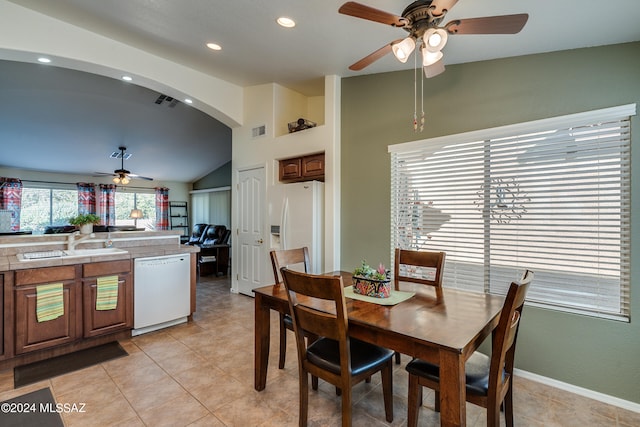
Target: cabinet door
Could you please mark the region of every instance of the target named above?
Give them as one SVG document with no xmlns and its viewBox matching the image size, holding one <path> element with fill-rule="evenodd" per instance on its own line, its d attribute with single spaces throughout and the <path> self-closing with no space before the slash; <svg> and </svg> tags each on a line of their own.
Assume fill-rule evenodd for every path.
<svg viewBox="0 0 640 427">
<path fill-rule="evenodd" d="M 96 310 L 97 290 L 97 277 L 87 278 L 82 278 L 83 286 L 84 337 L 87 338 L 133 328 L 133 322 L 132 309 L 133 299 L 130 273 L 122 273 L 118 275 L 118 292 L 116 308 L 112 310 Z"/>
<path fill-rule="evenodd" d="M 302 176 L 305 178 L 324 178 L 325 171 L 325 167 L 324 154 L 318 154 L 316 155 L 306 156 L 302 158 Z"/>
<path fill-rule="evenodd" d="M 297 180 L 301 178 L 302 174 L 302 158 L 293 158 L 291 159 L 281 160 L 279 163 L 279 177 L 280 181 Z"/>
<path fill-rule="evenodd" d="M 31 285 L 19 286 L 15 288 L 15 309 L 16 323 L 15 338 L 16 344 L 15 349 L 16 355 L 72 342 L 79 337 L 80 322 L 82 321 L 80 305 L 81 294 L 78 290 L 78 286 L 75 280 L 65 280 L 63 284 L 63 292 L 64 314 L 56 319 L 38 323 L 36 310 L 37 296 L 37 285 Z"/>
<path fill-rule="evenodd" d="M 131 275 L 131 260 L 121 260 L 119 261 L 112 261 L 93 263 L 83 265 L 82 293 L 83 297 L 83 333 L 85 338 L 131 329 L 133 325 L 133 289 Z M 96 310 L 97 288 L 97 277 L 118 275 L 118 294 L 116 308 L 112 310 Z"/>
</svg>

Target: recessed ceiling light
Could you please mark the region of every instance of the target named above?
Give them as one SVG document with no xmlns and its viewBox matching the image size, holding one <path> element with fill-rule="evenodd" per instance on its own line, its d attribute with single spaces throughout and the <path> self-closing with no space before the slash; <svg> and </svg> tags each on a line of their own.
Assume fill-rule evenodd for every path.
<svg viewBox="0 0 640 427">
<path fill-rule="evenodd" d="M 187 98 L 183 101 L 187 104 L 192 104 L 193 102 L 191 99 Z"/>
<path fill-rule="evenodd" d="M 280 17 L 277 19 L 277 23 L 282 26 L 286 28 L 292 28 L 296 25 L 294 20 L 290 18 L 286 17 Z"/>
<path fill-rule="evenodd" d="M 50 63 L 51 61 L 51 59 L 44 57 L 39 57 L 38 60 L 39 62 L 44 63 Z"/>
<path fill-rule="evenodd" d="M 207 43 L 207 47 L 213 50 L 217 50 L 216 51 L 222 50 L 222 47 L 219 45 L 215 43 Z"/>
<path fill-rule="evenodd" d="M 122 80 L 127 81 L 132 81 L 133 79 L 133 78 L 127 75 L 123 75 L 121 78 Z"/>
</svg>

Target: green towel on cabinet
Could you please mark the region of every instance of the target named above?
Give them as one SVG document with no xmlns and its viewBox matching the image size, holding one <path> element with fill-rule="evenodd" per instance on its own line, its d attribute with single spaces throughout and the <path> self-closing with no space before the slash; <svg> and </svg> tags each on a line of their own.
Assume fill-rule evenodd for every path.
<svg viewBox="0 0 640 427">
<path fill-rule="evenodd" d="M 53 284 L 40 285 L 36 287 L 36 313 L 38 322 L 43 322 L 56 319 L 59 317 L 64 315 L 64 306 L 63 283 L 51 283 Z"/>
<path fill-rule="evenodd" d="M 107 310 L 112 310 L 116 309 L 118 300 L 118 275 L 111 276 L 99 277 L 97 283 L 96 310 L 102 311 Z"/>
</svg>

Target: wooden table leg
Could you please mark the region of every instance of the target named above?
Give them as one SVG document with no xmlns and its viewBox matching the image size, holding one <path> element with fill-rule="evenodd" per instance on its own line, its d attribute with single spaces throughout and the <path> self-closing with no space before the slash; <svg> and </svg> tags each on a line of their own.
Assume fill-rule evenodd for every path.
<svg viewBox="0 0 640 427">
<path fill-rule="evenodd" d="M 440 350 L 440 406 L 441 426 L 466 426 L 466 395 L 465 362 L 461 354 L 454 352 L 449 352 Z"/>
<path fill-rule="evenodd" d="M 254 388 L 258 391 L 264 390 L 266 386 L 266 381 L 268 364 L 270 335 L 270 309 L 262 303 L 262 296 L 257 292 L 254 302 L 255 318 L 254 334 L 255 344 L 254 349 L 255 353 L 254 358 Z"/>
</svg>

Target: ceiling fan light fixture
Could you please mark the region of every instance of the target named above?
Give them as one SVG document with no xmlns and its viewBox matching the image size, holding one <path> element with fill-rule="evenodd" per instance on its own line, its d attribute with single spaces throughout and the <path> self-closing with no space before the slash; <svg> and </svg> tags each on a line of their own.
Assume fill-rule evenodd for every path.
<svg viewBox="0 0 640 427">
<path fill-rule="evenodd" d="M 423 61 L 422 65 L 425 67 L 435 64 L 437 62 L 442 59 L 443 55 L 444 54 L 440 51 L 435 52 L 431 52 L 425 47 L 422 48 Z"/>
<path fill-rule="evenodd" d="M 392 51 L 394 55 L 400 62 L 405 63 L 415 48 L 415 41 L 413 37 L 407 37 L 400 42 L 392 45 Z"/>
<path fill-rule="evenodd" d="M 430 52 L 439 52 L 446 45 L 448 38 L 448 34 L 444 29 L 440 28 L 430 28 L 425 31 L 423 38 L 423 44 L 426 49 Z"/>
<path fill-rule="evenodd" d="M 130 181 L 129 177 L 125 175 L 126 176 L 123 176 L 120 180 L 123 185 L 125 185 L 129 183 Z"/>
</svg>

